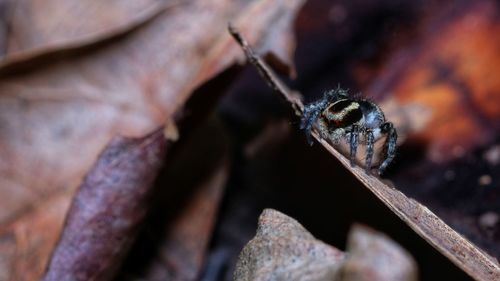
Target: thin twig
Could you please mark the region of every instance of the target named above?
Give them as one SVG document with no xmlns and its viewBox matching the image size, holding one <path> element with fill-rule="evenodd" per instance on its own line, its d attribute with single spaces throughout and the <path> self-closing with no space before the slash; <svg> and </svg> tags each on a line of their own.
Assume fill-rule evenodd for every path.
<svg viewBox="0 0 500 281">
<path fill-rule="evenodd" d="M 257 55 L 255 53 L 248 43 L 243 37 L 231 23 L 229 23 L 228 28 L 229 32 L 242 48 L 249 62 L 257 68 L 258 72 L 265 81 L 271 88 L 277 92 L 286 100 L 291 104 L 297 116 L 301 116 L 303 111 L 303 105 L 300 99 L 300 95 L 294 93 L 283 83 L 280 80 L 268 65 Z"/>
<path fill-rule="evenodd" d="M 451 228 L 427 208 L 415 200 L 408 197 L 401 192 L 383 183 L 379 178 L 368 174 L 358 167 L 351 167 L 349 160 L 332 147 L 327 141 L 319 137 L 318 133 L 313 129 L 313 137 L 334 156 L 372 192 L 379 199 L 418 234 L 460 268 L 476 280 L 500 280 L 500 267 L 497 261 L 486 254 Z M 303 108 L 302 102 L 277 77 L 271 69 L 253 50 L 236 28 L 230 25 L 228 30 L 244 51 L 250 63 L 256 67 L 259 73 L 268 84 L 291 104 L 296 114 L 300 116 Z"/>
</svg>

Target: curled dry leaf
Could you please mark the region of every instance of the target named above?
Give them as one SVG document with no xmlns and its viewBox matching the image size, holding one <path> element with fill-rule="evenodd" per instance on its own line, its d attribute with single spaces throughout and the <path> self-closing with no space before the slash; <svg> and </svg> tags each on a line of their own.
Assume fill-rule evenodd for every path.
<svg viewBox="0 0 500 281">
<path fill-rule="evenodd" d="M 418 234 L 445 256 L 472 277 L 478 280 L 500 280 L 500 266 L 497 261 L 485 253 L 450 227 L 426 207 L 415 200 L 408 197 L 401 192 L 391 187 L 380 179 L 366 173 L 359 167 L 351 167 L 349 160 L 335 149 L 329 142 L 321 138 L 317 132 L 313 131 L 314 138 L 330 153 L 334 156 L 380 200 L 392 211 L 407 224 Z M 250 61 L 257 69 L 266 82 L 291 105 L 297 115 L 301 115 L 303 105 L 297 94 L 290 91 L 276 76 L 269 66 L 257 56 L 247 42 L 235 28 L 230 27 L 229 31 L 240 45 Z"/>
<path fill-rule="evenodd" d="M 73 9 L 74 5 L 87 5 L 70 1 L 64 4 L 54 0 L 49 5 L 61 7 L 48 17 L 34 13 L 35 1 L 8 1 L 11 15 L 23 15 L 16 8 L 33 11 L 32 18 L 21 19 L 14 17 L 17 23 L 4 22 L 14 30 L 21 30 L 19 36 L 11 33 L 9 43 L 11 53 L 22 59 L 9 61 L 0 70 L 0 168 L 0 240 L 5 251 L 0 252 L 2 276 L 12 280 L 37 279 L 43 271 L 62 226 L 65 215 L 74 191 L 111 139 L 116 136 L 142 138 L 172 120 L 194 89 L 232 64 L 240 54 L 224 30 L 228 20 L 235 22 L 254 38 L 261 38 L 261 46 L 277 48 L 284 45 L 291 46 L 288 24 L 304 1 L 183 1 L 153 1 L 137 3 L 131 1 L 107 3 L 90 2 L 93 8 L 86 11 L 101 11 L 103 5 L 110 5 L 98 20 L 88 26 L 77 25 L 55 25 L 50 22 L 75 20 L 77 14 L 93 19 L 91 15 L 78 14 L 87 9 Z M 45 36 L 37 37 L 38 33 L 27 30 L 30 20 L 37 20 L 47 19 L 47 24 L 36 24 Z M 59 58 L 56 48 L 82 48 Z M 105 19 L 115 10 L 116 20 Z M 140 13 L 130 17 L 130 12 L 137 8 Z M 71 26 L 79 31 L 65 30 L 63 26 Z M 60 11 L 73 10 L 69 17 Z M 49 60 L 44 56 L 46 52 L 53 53 Z M 24 42 L 16 47 L 14 41 Z M 113 5 L 125 5 L 120 9 Z M 273 34 L 285 34 L 278 38 Z"/>
<path fill-rule="evenodd" d="M 238 281 L 287 280 L 306 280 L 310 281 L 333 280 L 345 255 L 339 250 L 316 239 L 301 225 L 295 220 L 277 211 L 266 208 L 260 216 L 256 235 L 243 249 L 238 259 L 233 279 Z"/>
<path fill-rule="evenodd" d="M 417 266 L 411 255 L 396 243 L 382 234 L 358 225 L 352 228 L 348 238 L 347 254 L 314 238 L 302 225 L 295 220 L 275 210 L 267 209 L 260 216 L 256 235 L 243 249 L 238 259 L 233 280 L 240 281 L 288 280 L 293 281 L 304 280 L 327 281 L 331 280 L 348 281 L 360 281 L 364 280 L 377 281 L 417 281 Z"/>
<path fill-rule="evenodd" d="M 55 249 L 47 272 L 43 280 L 108 280 L 120 264 L 116 261 L 122 259 L 134 236 L 130 234 L 136 232 L 138 223 L 143 217 L 147 210 L 144 203 L 149 193 L 149 188 L 161 166 L 166 144 L 162 131 L 160 130 L 142 139 L 127 139 L 119 138 L 112 141 L 102 154 L 93 169 L 86 177 L 81 187 L 79 188 L 67 217 L 67 221 L 60 239 Z"/>
</svg>

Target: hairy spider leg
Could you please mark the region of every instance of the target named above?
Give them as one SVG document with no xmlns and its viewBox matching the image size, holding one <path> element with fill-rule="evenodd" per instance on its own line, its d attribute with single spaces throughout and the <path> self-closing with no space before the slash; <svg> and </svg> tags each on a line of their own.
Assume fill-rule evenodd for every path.
<svg viewBox="0 0 500 281">
<path fill-rule="evenodd" d="M 331 136 L 328 133 L 330 128 L 328 122 L 323 119 L 319 119 L 318 122 L 318 130 L 321 137 L 321 138 L 326 139 L 327 139 Z"/>
<path fill-rule="evenodd" d="M 372 160 L 374 152 L 374 135 L 372 130 L 366 130 L 366 140 L 367 144 L 366 153 L 365 163 L 366 167 L 365 166 L 365 171 L 368 175 L 370 173 Z"/>
<path fill-rule="evenodd" d="M 384 147 L 384 159 L 385 159 L 379 167 L 378 171 L 379 175 L 382 175 L 385 170 L 390 163 L 391 163 L 395 156 L 396 147 L 397 139 L 398 136 L 396 131 L 392 123 L 390 122 L 386 122 L 380 126 L 383 133 L 387 134 L 387 136 Z"/>
<path fill-rule="evenodd" d="M 313 142 L 311 135 L 311 132 L 313 125 L 318 118 L 319 114 L 325 109 L 328 103 L 325 99 L 324 99 L 321 100 L 311 104 L 304 107 L 304 112 L 301 121 L 300 128 L 305 130 L 306 138 L 308 143 L 312 146 Z"/>
<path fill-rule="evenodd" d="M 359 132 L 359 128 L 357 125 L 353 125 L 350 134 L 350 142 L 349 140 L 350 146 L 350 163 L 352 167 L 354 167 L 356 156 L 358 144 Z"/>
</svg>

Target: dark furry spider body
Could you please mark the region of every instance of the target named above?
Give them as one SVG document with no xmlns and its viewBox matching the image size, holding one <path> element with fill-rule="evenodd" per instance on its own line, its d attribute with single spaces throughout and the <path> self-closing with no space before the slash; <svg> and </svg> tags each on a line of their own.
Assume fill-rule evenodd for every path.
<svg viewBox="0 0 500 281">
<path fill-rule="evenodd" d="M 337 143 L 344 137 L 350 145 L 350 156 L 351 166 L 355 163 L 357 149 L 360 142 L 366 145 L 366 150 L 365 167 L 367 174 L 371 169 L 375 141 L 383 135 L 386 135 L 386 138 L 383 151 L 383 158 L 377 172 L 381 175 L 393 159 L 395 155 L 397 137 L 397 133 L 392 123 L 385 120 L 385 116 L 378 105 L 365 99 L 350 97 L 346 90 L 337 87 L 337 89 L 326 92 L 321 100 L 305 105 L 303 116 L 301 122 L 301 129 L 305 130 L 308 141 L 312 146 L 311 130 L 316 122 L 318 131 L 321 137 Z"/>
</svg>

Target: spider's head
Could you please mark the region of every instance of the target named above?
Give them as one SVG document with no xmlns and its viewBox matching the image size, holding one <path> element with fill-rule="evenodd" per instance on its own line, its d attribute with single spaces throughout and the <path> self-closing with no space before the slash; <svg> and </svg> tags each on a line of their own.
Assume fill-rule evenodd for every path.
<svg viewBox="0 0 500 281">
<path fill-rule="evenodd" d="M 329 105 L 326 109 L 322 111 L 321 116 L 328 122 L 330 126 L 335 127 L 347 127 L 357 123 L 362 119 L 363 115 L 360 104 L 356 101 L 351 99 L 341 99 Z"/>
<path fill-rule="evenodd" d="M 348 90 L 343 89 L 339 87 L 338 87 L 335 89 L 330 90 L 325 93 L 325 97 L 329 103 L 333 103 L 342 99 L 348 99 L 349 97 L 349 95 Z"/>
</svg>

